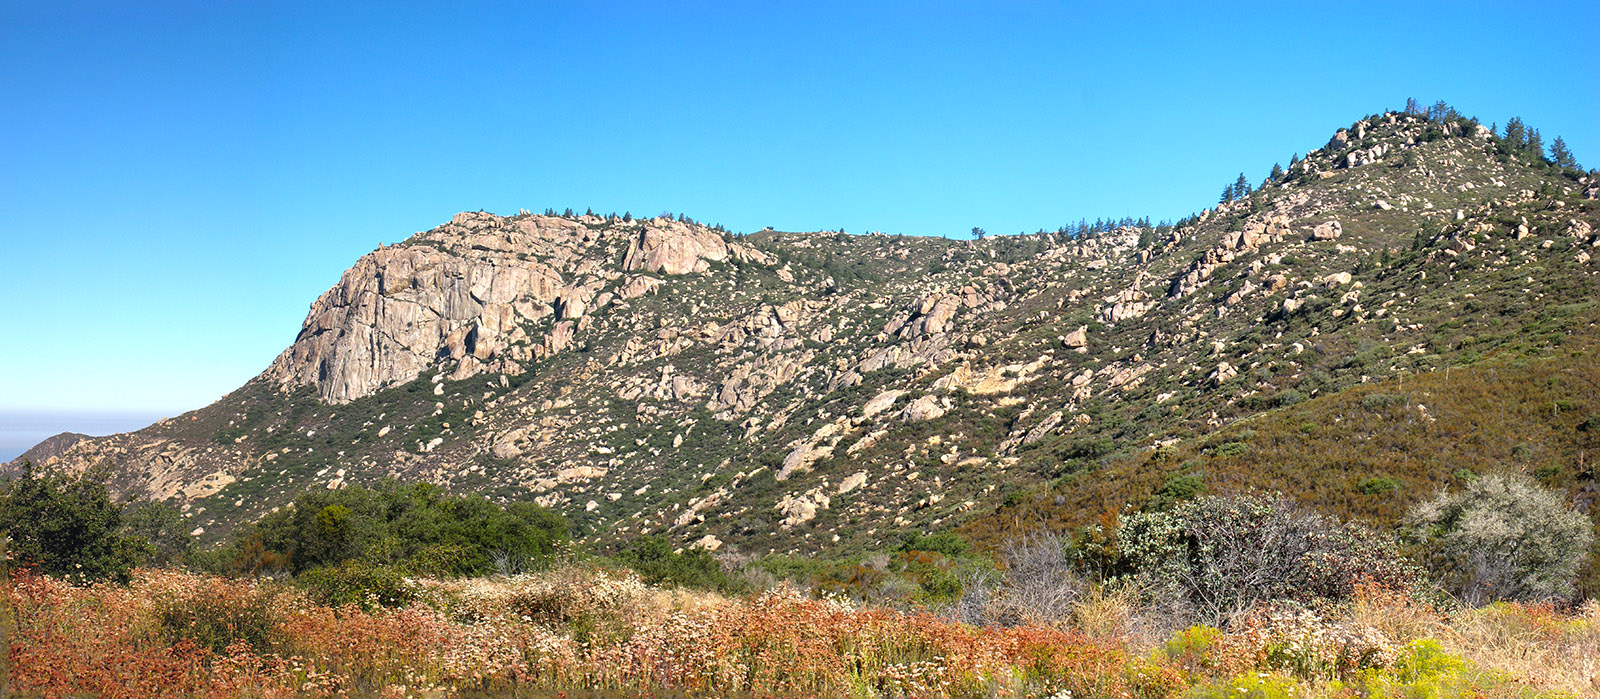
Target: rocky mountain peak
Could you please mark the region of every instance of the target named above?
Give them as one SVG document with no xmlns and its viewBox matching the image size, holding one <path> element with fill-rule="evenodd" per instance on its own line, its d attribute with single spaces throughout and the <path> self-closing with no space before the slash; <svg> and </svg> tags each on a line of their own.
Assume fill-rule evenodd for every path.
<svg viewBox="0 0 1600 699">
<path fill-rule="evenodd" d="M 633 221 L 587 216 L 574 218 L 531 215 L 502 217 L 482 212 L 462 212 L 446 224 L 365 255 L 313 304 L 297 339 L 268 368 L 265 376 L 285 391 L 311 385 L 326 402 L 343 403 L 413 379 L 446 359 L 455 363 L 451 378 L 459 380 L 484 372 L 519 375 L 527 362 L 565 351 L 585 317 L 616 300 L 632 298 L 654 290 L 663 275 L 700 274 L 733 256 L 759 263 L 764 255 L 724 240 L 722 234 L 700 225 L 664 218 Z"/>
</svg>

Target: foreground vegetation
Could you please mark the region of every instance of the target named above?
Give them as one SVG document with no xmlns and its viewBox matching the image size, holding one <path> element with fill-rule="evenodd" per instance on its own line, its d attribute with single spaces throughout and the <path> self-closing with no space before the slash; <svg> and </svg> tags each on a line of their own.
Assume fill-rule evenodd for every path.
<svg viewBox="0 0 1600 699">
<path fill-rule="evenodd" d="M 1068 537 L 1041 530 L 981 555 L 952 533 L 907 535 L 895 549 L 854 563 L 723 556 L 645 536 L 608 558 L 582 554 L 565 541 L 565 522 L 542 508 L 446 495 L 428 486 L 397 484 L 310 493 L 208 552 L 177 544 L 165 513 L 117 504 L 93 481 L 31 473 L 0 491 L 14 570 L 1 576 L 6 690 L 20 696 L 637 696 L 1291 697 L 1579 697 L 1600 693 L 1600 603 L 1576 601 L 1572 582 L 1592 543 L 1592 526 L 1557 492 L 1511 472 L 1487 475 L 1414 508 L 1403 527 L 1392 532 L 1319 514 L 1278 495 L 1194 496 L 1123 516 L 1099 536 Z"/>
<path fill-rule="evenodd" d="M 411 602 L 398 608 L 322 605 L 291 584 L 140 568 L 126 586 L 108 582 L 80 586 L 33 573 L 17 573 L 3 590 L 11 613 L 10 689 L 23 696 L 445 696 L 618 695 L 795 696 L 1350 697 L 1544 697 L 1592 695 L 1600 686 L 1600 607 L 1592 604 L 1566 614 L 1547 606 L 1507 603 L 1448 612 L 1370 587 L 1343 603 L 1293 608 L 1262 606 L 1219 627 L 1149 628 L 1153 612 L 1124 595 L 1100 591 L 1076 601 L 1064 619 L 979 628 L 929 611 L 903 611 L 801 595 L 786 586 L 742 598 L 646 586 L 636 576 L 570 563 L 535 574 L 449 581 L 410 580 Z"/>
</svg>

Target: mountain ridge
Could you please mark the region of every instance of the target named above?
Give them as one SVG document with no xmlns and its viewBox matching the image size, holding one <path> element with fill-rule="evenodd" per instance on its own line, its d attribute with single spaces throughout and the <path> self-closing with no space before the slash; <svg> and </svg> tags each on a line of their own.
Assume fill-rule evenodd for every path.
<svg viewBox="0 0 1600 699">
<path fill-rule="evenodd" d="M 1459 117 L 1387 112 L 1356 121 L 1265 186 L 1170 226 L 1123 226 L 1072 236 L 1053 233 L 963 241 L 825 232 L 729 234 L 687 220 L 459 213 L 450 222 L 364 256 L 312 305 L 299 337 L 258 377 L 213 405 L 133 433 L 77 443 L 46 465 L 71 471 L 110 463 L 120 492 L 179 503 L 202 535 L 215 536 L 280 506 L 305 487 L 335 488 L 383 477 L 422 479 L 500 499 L 531 499 L 560 510 L 596 542 L 664 531 L 683 543 L 760 553 L 880 546 L 901 532 L 967 524 L 1009 503 L 1201 441 L 1241 419 L 1368 383 L 1463 364 L 1519 344 L 1554 349 L 1593 333 L 1597 212 L 1593 175 L 1536 162 L 1481 126 Z M 1557 331 L 1537 322 L 1547 308 L 1569 308 Z"/>
</svg>

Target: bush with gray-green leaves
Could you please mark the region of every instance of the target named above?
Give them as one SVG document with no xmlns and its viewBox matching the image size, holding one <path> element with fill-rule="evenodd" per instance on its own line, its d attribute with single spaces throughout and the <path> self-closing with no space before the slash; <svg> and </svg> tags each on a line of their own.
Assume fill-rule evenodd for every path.
<svg viewBox="0 0 1600 699">
<path fill-rule="evenodd" d="M 1406 530 L 1447 588 L 1464 602 L 1475 606 L 1496 600 L 1557 601 L 1568 599 L 1574 594 L 1573 582 L 1594 541 L 1594 529 L 1588 518 L 1573 510 L 1565 497 L 1521 475 L 1493 474 L 1471 480 L 1463 491 L 1443 493 L 1414 507 L 1407 516 Z"/>
<path fill-rule="evenodd" d="M 1120 517 L 1116 541 L 1118 553 L 1130 582 L 1143 585 L 1151 598 L 1183 608 L 1176 611 L 1196 621 L 1218 624 L 1261 603 L 1289 601 L 1306 603 L 1350 598 L 1363 583 L 1396 589 L 1412 589 L 1420 573 L 1400 552 L 1396 540 L 1364 526 L 1315 513 L 1279 496 L 1201 496 L 1165 512 L 1144 512 Z"/>
</svg>

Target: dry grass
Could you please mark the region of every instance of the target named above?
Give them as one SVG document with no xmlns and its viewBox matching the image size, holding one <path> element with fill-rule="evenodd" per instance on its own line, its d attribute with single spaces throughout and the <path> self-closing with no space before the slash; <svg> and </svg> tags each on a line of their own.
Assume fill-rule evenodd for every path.
<svg viewBox="0 0 1600 699">
<path fill-rule="evenodd" d="M 1449 619 L 1449 633 L 1441 635 L 1446 644 L 1466 659 L 1485 668 L 1502 672 L 1522 683 L 1567 691 L 1580 696 L 1600 696 L 1600 603 L 1591 600 L 1572 615 L 1559 613 L 1547 606 L 1496 604 L 1455 614 Z"/>
<path fill-rule="evenodd" d="M 23 696 L 193 697 L 618 695 L 729 696 L 1205 697 L 1210 696 L 1594 696 L 1595 657 L 1600 654 L 1600 609 L 1565 615 L 1544 607 L 1500 605 L 1448 615 L 1398 596 L 1370 590 L 1345 607 L 1287 613 L 1264 610 L 1221 631 L 1198 628 L 1157 636 L 1133 594 L 1091 587 L 1073 603 L 1070 618 L 1050 625 L 973 626 L 932 614 L 856 606 L 779 589 L 742 599 L 644 586 L 634 577 L 571 565 L 540 574 L 494 579 L 417 582 L 418 601 L 403 609 L 327 608 L 287 585 L 141 569 L 130 585 L 76 586 L 42 576 L 18 573 L 6 586 L 7 607 L 15 621 L 10 648 L 9 692 Z M 1417 671 L 1422 638 L 1436 638 L 1453 654 Z"/>
</svg>

